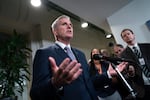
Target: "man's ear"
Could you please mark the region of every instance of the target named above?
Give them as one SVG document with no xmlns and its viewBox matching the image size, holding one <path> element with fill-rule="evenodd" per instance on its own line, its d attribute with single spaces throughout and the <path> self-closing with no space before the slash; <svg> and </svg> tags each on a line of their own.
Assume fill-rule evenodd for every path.
<svg viewBox="0 0 150 100">
<path fill-rule="evenodd" d="M 52 30 L 52 33 L 55 35 L 57 35 L 56 29 Z"/>
<path fill-rule="evenodd" d="M 52 32 L 55 38 L 56 41 L 57 39 L 57 35 L 58 35 L 56 31 L 54 30 L 52 30 Z"/>
</svg>

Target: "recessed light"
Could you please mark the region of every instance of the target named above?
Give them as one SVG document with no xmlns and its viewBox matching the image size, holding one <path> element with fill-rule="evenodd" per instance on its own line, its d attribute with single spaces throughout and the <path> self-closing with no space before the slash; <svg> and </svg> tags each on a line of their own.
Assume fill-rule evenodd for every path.
<svg viewBox="0 0 150 100">
<path fill-rule="evenodd" d="M 41 0 L 31 0 L 31 4 L 36 7 L 39 7 L 41 4 Z"/>
<path fill-rule="evenodd" d="M 88 27 L 88 23 L 87 22 L 83 22 L 81 25 L 82 28 L 84 28 Z"/>
<path fill-rule="evenodd" d="M 107 34 L 106 37 L 107 38 L 111 38 L 112 35 L 111 34 Z"/>
</svg>

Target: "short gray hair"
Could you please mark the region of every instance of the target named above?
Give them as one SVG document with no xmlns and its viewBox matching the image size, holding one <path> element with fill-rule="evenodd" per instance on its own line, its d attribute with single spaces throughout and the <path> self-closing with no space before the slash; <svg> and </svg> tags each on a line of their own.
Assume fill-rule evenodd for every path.
<svg viewBox="0 0 150 100">
<path fill-rule="evenodd" d="M 70 20 L 70 17 L 66 15 L 62 15 L 60 16 L 56 19 L 54 20 L 51 26 L 52 30 L 53 31 L 56 27 L 58 23 L 59 20 L 63 18 L 66 18 Z"/>
</svg>

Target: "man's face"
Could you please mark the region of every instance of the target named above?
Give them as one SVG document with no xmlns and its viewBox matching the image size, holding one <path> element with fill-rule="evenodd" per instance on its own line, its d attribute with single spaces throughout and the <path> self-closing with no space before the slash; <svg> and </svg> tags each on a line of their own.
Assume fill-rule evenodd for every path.
<svg viewBox="0 0 150 100">
<path fill-rule="evenodd" d="M 122 39 L 128 44 L 132 43 L 135 39 L 135 37 L 133 33 L 128 30 L 125 31 L 120 34 L 122 35 Z"/>
<path fill-rule="evenodd" d="M 73 38 L 73 26 L 70 20 L 66 18 L 63 18 L 59 20 L 54 31 L 54 33 L 57 38 L 57 40 L 62 41 L 62 42 L 65 41 L 71 41 L 69 40 Z"/>
<path fill-rule="evenodd" d="M 118 46 L 114 46 L 114 49 L 113 47 L 115 55 L 119 57 L 122 52 L 123 52 L 124 48 L 122 48 Z"/>
</svg>

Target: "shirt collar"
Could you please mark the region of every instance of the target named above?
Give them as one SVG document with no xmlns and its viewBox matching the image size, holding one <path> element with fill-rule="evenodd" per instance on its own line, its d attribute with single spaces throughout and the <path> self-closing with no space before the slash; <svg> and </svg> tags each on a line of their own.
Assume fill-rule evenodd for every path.
<svg viewBox="0 0 150 100">
<path fill-rule="evenodd" d="M 59 41 L 55 41 L 56 45 L 57 43 L 63 50 L 66 46 L 69 47 L 70 50 L 71 48 L 70 44 L 67 45 Z"/>
<path fill-rule="evenodd" d="M 138 47 L 138 43 L 133 44 L 135 45 L 128 45 L 129 49 L 130 47 L 132 51 L 133 49 L 133 47 L 137 47 L 138 50 L 140 50 L 139 45 Z"/>
</svg>

